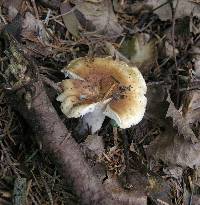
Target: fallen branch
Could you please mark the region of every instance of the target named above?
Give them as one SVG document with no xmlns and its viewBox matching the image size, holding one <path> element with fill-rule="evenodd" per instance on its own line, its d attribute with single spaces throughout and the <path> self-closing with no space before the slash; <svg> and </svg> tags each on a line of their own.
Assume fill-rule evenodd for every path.
<svg viewBox="0 0 200 205">
<path fill-rule="evenodd" d="M 42 143 L 42 147 L 46 152 L 51 153 L 55 160 L 60 166 L 62 174 L 67 181 L 70 182 L 73 187 L 75 192 L 80 199 L 82 204 L 112 205 L 113 201 L 111 195 L 105 191 L 102 185 L 95 176 L 85 160 L 79 148 L 79 146 L 71 136 L 52 105 L 46 93 L 41 79 L 38 73 L 37 67 L 32 63 L 30 59 L 28 60 L 20 53 L 16 46 L 17 42 L 10 38 L 10 46 L 8 50 L 9 54 L 10 62 L 6 72 L 9 79 L 14 77 L 15 81 L 10 88 L 7 84 L 6 92 L 10 103 L 25 119 L 34 133 Z M 27 69 L 24 69 L 25 65 Z"/>
</svg>

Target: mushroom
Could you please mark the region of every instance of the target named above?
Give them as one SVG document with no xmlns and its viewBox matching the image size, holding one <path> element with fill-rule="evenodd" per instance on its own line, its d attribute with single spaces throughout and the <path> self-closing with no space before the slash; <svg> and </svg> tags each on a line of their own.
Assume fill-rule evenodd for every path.
<svg viewBox="0 0 200 205">
<path fill-rule="evenodd" d="M 128 128 L 139 123 L 143 118 L 146 106 L 147 100 L 145 96 L 147 88 L 143 77 L 137 67 L 131 67 L 122 61 L 114 60 L 111 57 L 103 58 L 98 57 L 92 58 L 83 57 L 71 61 L 69 65 L 62 70 L 70 79 L 63 80 L 61 84 L 63 91 L 56 99 L 61 102 L 61 111 L 69 118 L 77 118 L 83 116 L 83 121 L 91 128 L 91 132 L 94 133 L 101 128 L 103 122 L 106 116 L 114 120 L 120 128 Z"/>
</svg>

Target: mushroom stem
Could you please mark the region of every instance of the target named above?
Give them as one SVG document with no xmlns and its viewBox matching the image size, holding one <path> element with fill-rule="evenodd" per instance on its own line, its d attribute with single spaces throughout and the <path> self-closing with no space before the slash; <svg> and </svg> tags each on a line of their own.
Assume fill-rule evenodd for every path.
<svg viewBox="0 0 200 205">
<path fill-rule="evenodd" d="M 92 134 L 93 134 L 98 131 L 101 127 L 105 118 L 104 111 L 105 110 L 107 105 L 110 101 L 112 99 L 108 99 L 103 102 L 96 105 L 95 104 L 95 108 L 93 112 L 90 112 L 84 115 L 81 122 L 81 126 L 78 126 L 80 131 L 80 132 L 84 133 L 89 128 Z"/>
<path fill-rule="evenodd" d="M 83 117 L 83 125 L 85 125 L 90 128 L 92 134 L 93 134 L 100 129 L 102 125 L 105 118 L 105 114 L 104 116 L 101 105 L 100 107 L 93 112 L 89 113 L 84 116 Z M 104 106 L 105 108 L 105 105 Z"/>
</svg>

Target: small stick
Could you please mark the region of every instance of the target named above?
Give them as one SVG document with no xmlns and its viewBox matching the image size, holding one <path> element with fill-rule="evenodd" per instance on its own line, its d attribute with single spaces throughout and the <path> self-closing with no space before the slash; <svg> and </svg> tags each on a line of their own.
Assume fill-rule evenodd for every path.
<svg viewBox="0 0 200 205">
<path fill-rule="evenodd" d="M 175 63 L 176 71 L 176 76 L 177 86 L 176 93 L 177 97 L 176 106 L 180 105 L 179 104 L 180 93 L 179 88 L 180 90 L 179 73 L 178 67 L 175 51 L 175 28 L 176 12 L 178 7 L 179 1 L 180 0 L 177 0 L 177 2 L 175 8 L 173 6 L 172 0 L 170 2 L 170 4 L 172 12 L 172 35 L 173 51 L 173 55 Z"/>
<path fill-rule="evenodd" d="M 130 189 L 128 188 L 132 188 L 130 187 L 133 185 L 129 184 L 129 174 L 130 170 L 129 155 L 129 150 L 128 141 L 128 137 L 125 129 L 122 129 L 121 132 L 123 140 L 124 153 L 125 163 L 126 168 L 125 171 L 126 183 L 125 188 Z"/>
<path fill-rule="evenodd" d="M 169 3 L 169 0 L 164 3 L 160 5 L 152 10 L 153 12 L 164 6 Z"/>
<path fill-rule="evenodd" d="M 39 15 L 35 1 L 36 0 L 31 0 L 31 2 L 33 6 L 35 14 L 37 19 L 39 20 Z"/>
</svg>

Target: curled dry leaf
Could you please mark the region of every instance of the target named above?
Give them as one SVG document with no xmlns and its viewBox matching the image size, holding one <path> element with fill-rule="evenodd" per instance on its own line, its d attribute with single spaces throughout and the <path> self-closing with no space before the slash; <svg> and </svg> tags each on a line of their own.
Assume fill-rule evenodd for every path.
<svg viewBox="0 0 200 205">
<path fill-rule="evenodd" d="M 171 100 L 169 96 L 168 97 L 168 102 L 170 103 L 169 106 L 166 117 L 171 117 L 173 120 L 173 126 L 177 127 L 178 131 L 180 135 L 183 135 L 186 140 L 190 140 L 194 143 L 198 142 L 198 140 L 190 126 L 188 121 L 183 117 L 180 111 L 175 108 L 174 104 Z"/>
<path fill-rule="evenodd" d="M 172 19 L 172 15 L 171 8 L 169 4 L 169 3 L 165 4 L 167 1 L 165 0 L 145 0 L 146 4 L 146 5 L 151 6 L 154 10 L 154 13 L 158 15 L 160 19 L 164 21 Z M 176 18 L 181 18 L 185 16 L 191 16 L 193 13 L 193 17 L 194 16 L 200 17 L 200 8 L 195 2 L 187 0 L 180 0 L 179 3 L 176 13 Z M 178 0 L 174 0 L 173 3 L 174 7 L 176 5 L 177 1 Z M 159 9 L 158 7 L 160 6 L 161 6 Z M 158 8 L 158 9 L 156 9 L 154 8 Z"/>
<path fill-rule="evenodd" d="M 44 42 L 48 41 L 48 38 L 47 33 L 43 24 L 42 21 L 41 21 L 37 19 L 29 12 L 28 11 L 25 15 L 25 19 L 24 19 L 22 27 L 23 29 L 22 28 L 22 33 L 21 35 L 25 37 L 31 34 L 31 33 L 33 34 L 39 38 Z"/>
<path fill-rule="evenodd" d="M 133 38 L 125 40 L 122 45 L 120 49 L 120 52 L 128 58 L 133 65 L 138 67 L 142 73 L 146 73 L 149 72 L 152 67 L 155 63 L 157 59 L 157 51 L 155 39 L 150 39 L 150 38 L 149 34 L 143 33 L 137 33 Z"/>
<path fill-rule="evenodd" d="M 184 168 L 189 167 L 193 168 L 195 166 L 200 166 L 200 143 L 195 143 L 194 145 L 191 141 L 186 140 L 181 136 L 177 134 L 176 130 L 171 127 L 169 123 L 170 122 L 166 122 L 166 126 L 165 131 L 160 134 L 152 143 L 145 148 L 145 151 L 148 158 L 153 158 L 156 160 L 161 160 L 166 164 L 170 166 L 180 166 Z"/>
<path fill-rule="evenodd" d="M 65 15 L 64 16 L 64 21 L 67 28 L 72 35 L 77 36 L 78 34 L 79 27 L 80 27 L 86 31 L 91 32 L 95 34 L 102 34 L 106 36 L 112 37 L 114 38 L 120 35 L 122 31 L 122 27 L 118 24 L 117 19 L 114 13 L 111 1 L 107 0 L 97 1 L 87 1 L 77 0 L 73 2 L 75 5 L 72 10 L 70 10 L 69 5 L 69 3 L 63 3 L 61 9 L 61 13 L 63 13 L 65 6 L 65 11 L 70 11 Z"/>
<path fill-rule="evenodd" d="M 21 35 L 26 42 L 26 47 L 29 49 L 26 49 L 26 53 L 31 56 L 47 56 L 51 54 L 52 53 L 52 49 L 49 45 L 50 39 L 51 38 L 48 34 L 41 20 L 35 18 L 30 12 L 26 12 L 25 17 L 22 23 L 22 28 Z"/>
</svg>

